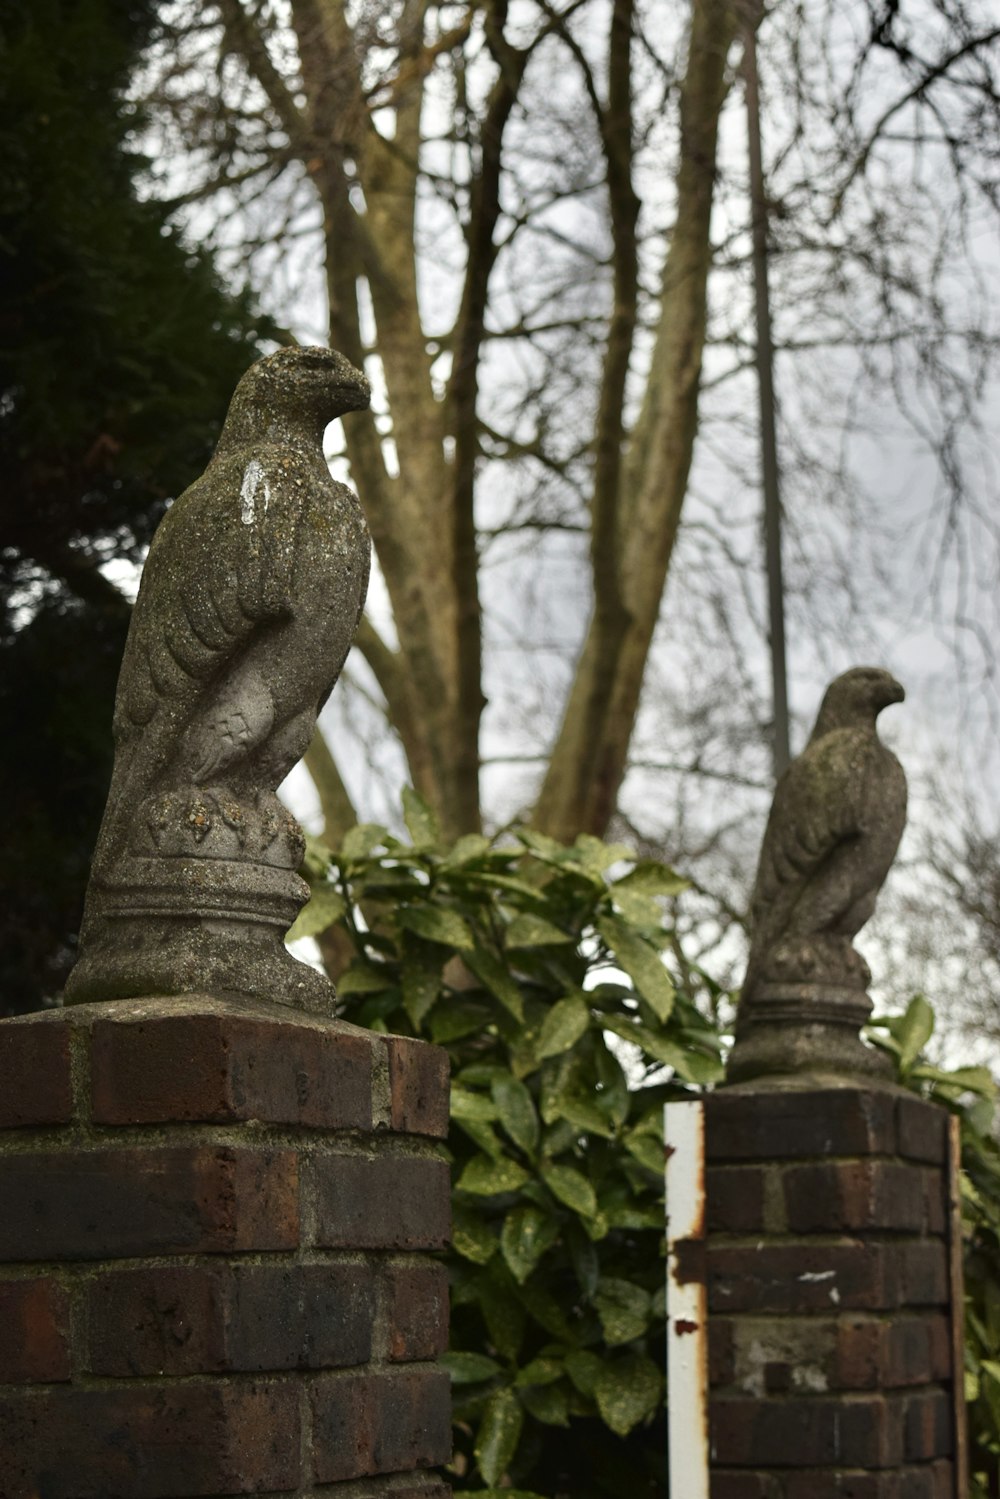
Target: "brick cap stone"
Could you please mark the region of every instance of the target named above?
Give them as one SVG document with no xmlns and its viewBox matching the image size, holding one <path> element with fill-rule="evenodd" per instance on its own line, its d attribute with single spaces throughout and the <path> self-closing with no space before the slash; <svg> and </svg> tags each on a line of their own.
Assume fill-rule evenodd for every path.
<svg viewBox="0 0 1000 1499">
<path fill-rule="evenodd" d="M 119 1125 L 170 1122 L 220 1122 L 252 1119 L 320 1128 L 370 1130 L 387 1126 L 397 1132 L 444 1138 L 448 1128 L 448 1059 L 441 1049 L 411 1038 L 383 1036 L 343 1020 L 297 1010 L 288 1005 L 226 994 L 197 993 L 180 996 L 151 996 L 55 1008 L 1 1021 L 0 1086 L 0 1128 L 70 1122 L 73 1116 L 68 1037 L 83 1032 L 90 1040 L 92 1068 L 92 1117 L 95 1123 Z"/>
<path fill-rule="evenodd" d="M 174 996 L 163 995 L 76 1004 L 16 1017 L 8 1023 L 30 1023 L 45 1020 L 60 1021 L 89 1028 L 97 1021 L 122 1022 L 188 1015 L 236 1015 L 275 1020 L 298 1028 L 356 1034 L 370 1039 L 373 1033 L 348 1022 L 292 1009 L 290 1004 L 251 998 L 233 993 L 213 993 L 205 991 Z"/>
</svg>

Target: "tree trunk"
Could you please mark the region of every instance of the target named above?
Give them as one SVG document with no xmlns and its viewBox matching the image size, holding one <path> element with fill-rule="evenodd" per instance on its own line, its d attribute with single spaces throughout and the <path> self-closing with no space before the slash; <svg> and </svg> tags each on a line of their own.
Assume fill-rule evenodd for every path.
<svg viewBox="0 0 1000 1499">
<path fill-rule="evenodd" d="M 614 811 L 639 703 L 642 680 L 664 590 L 686 491 L 697 427 L 699 386 L 705 333 L 707 280 L 711 262 L 710 224 L 715 182 L 719 116 L 728 90 L 726 60 L 736 27 L 731 0 L 693 0 L 688 62 L 681 94 L 681 147 L 676 218 L 663 276 L 660 317 L 643 406 L 627 451 L 617 501 L 617 553 L 621 610 L 593 612 L 561 725 L 533 817 L 534 825 L 565 841 L 582 831 L 603 834 Z"/>
</svg>

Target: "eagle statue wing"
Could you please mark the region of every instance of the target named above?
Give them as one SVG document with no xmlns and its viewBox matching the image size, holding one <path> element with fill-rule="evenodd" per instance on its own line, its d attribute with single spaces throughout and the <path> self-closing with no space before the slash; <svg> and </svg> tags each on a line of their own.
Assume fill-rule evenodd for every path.
<svg viewBox="0 0 1000 1499">
<path fill-rule="evenodd" d="M 178 499 L 162 523 L 149 553 L 127 645 L 114 717 L 119 756 L 109 806 L 145 792 L 184 742 L 184 758 L 194 783 L 205 784 L 264 741 L 274 724 L 274 705 L 249 648 L 255 635 L 292 612 L 292 563 L 298 519 L 294 497 L 282 499 L 283 485 L 268 482 L 266 462 L 245 456 L 205 475 Z M 143 785 L 133 785 L 132 766 L 141 767 Z"/>
<path fill-rule="evenodd" d="M 777 788 L 762 847 L 751 910 L 754 949 L 765 948 L 790 925 L 797 904 L 826 868 L 838 848 L 864 832 L 869 766 L 880 745 L 873 731 L 859 725 L 834 730 L 813 741 L 791 765 Z"/>
</svg>

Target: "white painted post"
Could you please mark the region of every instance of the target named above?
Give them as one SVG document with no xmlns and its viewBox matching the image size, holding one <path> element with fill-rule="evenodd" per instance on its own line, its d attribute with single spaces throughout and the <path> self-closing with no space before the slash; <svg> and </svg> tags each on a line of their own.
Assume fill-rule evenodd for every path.
<svg viewBox="0 0 1000 1499">
<path fill-rule="evenodd" d="M 709 1499 L 707 1292 L 703 1273 L 705 1224 L 704 1108 L 700 1100 L 665 1104 L 664 1119 L 667 1262 L 667 1405 L 669 1493 L 672 1499 Z"/>
</svg>

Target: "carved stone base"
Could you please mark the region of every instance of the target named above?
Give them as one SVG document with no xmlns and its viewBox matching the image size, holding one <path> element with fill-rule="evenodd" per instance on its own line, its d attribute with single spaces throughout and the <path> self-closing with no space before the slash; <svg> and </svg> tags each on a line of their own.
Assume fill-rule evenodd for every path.
<svg viewBox="0 0 1000 1499">
<path fill-rule="evenodd" d="M 859 1032 L 870 1016 L 872 1004 L 864 989 L 808 981 L 808 983 L 760 984 L 741 1008 L 734 1046 L 726 1065 L 727 1083 L 740 1083 L 760 1078 L 792 1075 L 892 1083 L 892 1068 L 888 1057 L 862 1040 Z"/>
<path fill-rule="evenodd" d="M 225 860 L 136 858 L 131 860 L 120 883 L 92 881 L 81 942 L 81 955 L 69 978 L 64 997 L 71 1004 L 144 996 L 210 992 L 281 1001 L 295 1008 L 332 1015 L 336 996 L 330 980 L 287 952 L 283 938 L 309 893 L 307 883 L 290 870 Z"/>
</svg>

